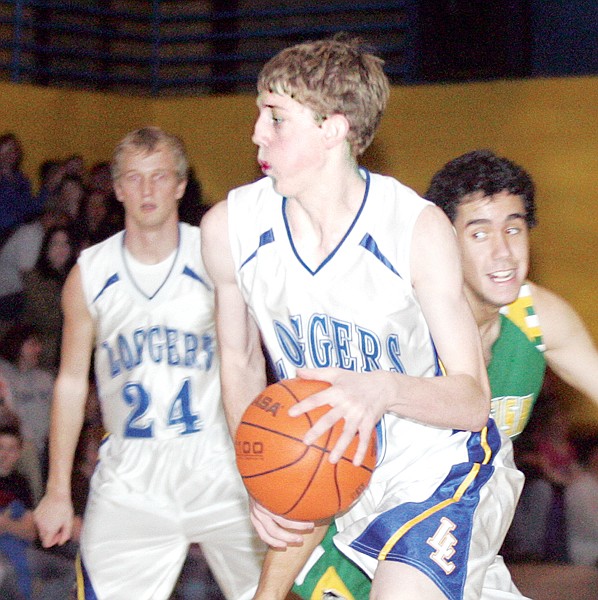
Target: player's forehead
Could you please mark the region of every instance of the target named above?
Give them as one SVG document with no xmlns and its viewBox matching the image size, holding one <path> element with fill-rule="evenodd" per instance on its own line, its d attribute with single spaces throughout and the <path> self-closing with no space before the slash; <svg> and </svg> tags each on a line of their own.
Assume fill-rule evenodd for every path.
<svg viewBox="0 0 598 600">
<path fill-rule="evenodd" d="M 175 161 L 171 150 L 164 145 L 160 145 L 150 151 L 143 149 L 131 148 L 124 151 L 121 156 L 120 164 L 122 174 L 132 171 L 166 171 L 174 169 L 175 165 Z"/>
<path fill-rule="evenodd" d="M 270 91 L 263 91 L 258 94 L 256 101 L 256 103 L 259 109 L 266 108 L 274 108 L 287 111 L 300 110 L 302 105 L 286 94 L 282 94 Z"/>
<path fill-rule="evenodd" d="M 457 213 L 457 219 L 462 225 L 467 226 L 468 224 L 482 221 L 502 223 L 519 219 L 525 219 L 526 214 L 524 200 L 521 195 L 516 195 L 505 190 L 492 195 L 485 195 L 482 191 L 465 196 L 459 205 Z"/>
</svg>

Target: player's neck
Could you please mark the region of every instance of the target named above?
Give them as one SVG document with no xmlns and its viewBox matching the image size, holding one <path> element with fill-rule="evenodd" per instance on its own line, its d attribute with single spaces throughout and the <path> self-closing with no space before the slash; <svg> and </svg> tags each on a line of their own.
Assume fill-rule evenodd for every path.
<svg viewBox="0 0 598 600">
<path fill-rule="evenodd" d="M 466 286 L 465 291 L 475 319 L 481 338 L 484 357 L 486 364 L 490 363 L 492 347 L 498 338 L 500 331 L 500 315 L 498 307 L 486 301 L 478 296 L 468 288 Z"/>
<path fill-rule="evenodd" d="M 343 184 L 339 186 L 337 181 L 336 186 L 320 185 L 313 185 L 307 194 L 288 199 L 287 208 L 287 217 L 295 245 L 304 259 L 317 264 L 332 252 L 344 236 L 354 220 L 362 204 L 365 191 L 365 182 L 357 172 L 344 180 Z"/>
<path fill-rule="evenodd" d="M 352 219 L 357 213 L 362 204 L 365 191 L 365 181 L 360 174 L 357 168 L 345 171 L 341 176 L 336 172 L 333 176 L 329 177 L 324 173 L 303 190 L 298 191 L 297 195 L 289 199 L 287 216 L 292 221 L 297 214 L 303 214 L 316 228 L 334 229 L 338 226 L 338 222 L 348 216 Z"/>
<path fill-rule="evenodd" d="M 125 237 L 124 244 L 126 248 L 135 259 L 142 263 L 149 264 L 156 264 L 166 259 L 177 248 L 179 241 L 179 224 L 177 220 L 155 229 L 147 228 L 142 229 L 132 224 L 128 224 L 125 228 Z"/>
</svg>

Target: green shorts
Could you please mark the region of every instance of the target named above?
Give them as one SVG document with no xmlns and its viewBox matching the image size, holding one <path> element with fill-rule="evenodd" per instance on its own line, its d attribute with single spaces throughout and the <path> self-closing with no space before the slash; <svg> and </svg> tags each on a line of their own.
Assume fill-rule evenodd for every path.
<svg viewBox="0 0 598 600">
<path fill-rule="evenodd" d="M 292 590 L 296 595 L 305 600 L 322 600 L 328 592 L 327 598 L 337 598 L 345 600 L 363 600 L 369 597 L 371 585 L 371 581 L 365 573 L 337 549 L 333 542 L 333 538 L 337 531 L 336 525 L 332 523 L 320 545 L 324 552 L 309 571 L 300 585 L 295 583 Z"/>
</svg>

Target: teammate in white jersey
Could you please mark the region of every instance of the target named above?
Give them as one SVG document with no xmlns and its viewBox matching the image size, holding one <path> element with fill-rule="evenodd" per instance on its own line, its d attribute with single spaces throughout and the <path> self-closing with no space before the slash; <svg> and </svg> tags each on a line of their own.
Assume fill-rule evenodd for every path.
<svg viewBox="0 0 598 600">
<path fill-rule="evenodd" d="M 523 480 L 510 459 L 510 442 L 501 448 L 501 437 L 489 414 L 489 392 L 479 336 L 464 294 L 458 250 L 450 223 L 441 211 L 392 178 L 371 174 L 358 166 L 357 158 L 370 144 L 390 93 L 380 59 L 362 50 L 357 41 L 338 37 L 291 47 L 268 61 L 258 79 L 258 114 L 253 137 L 265 179 L 230 192 L 228 200 L 215 206 L 204 218 L 203 256 L 216 287 L 218 335 L 222 354 L 223 399 L 233 433 L 246 406 L 265 385 L 263 343 L 278 377 L 298 376 L 328 381 L 333 385 L 296 405 L 295 415 L 325 404 L 331 408 L 306 434 L 305 443 L 313 441 L 339 419 L 344 419 L 344 432 L 330 456 L 334 463 L 357 433 L 360 441 L 356 462 L 361 461 L 373 427 L 379 432 L 379 462 L 368 489 L 350 510 L 337 518 L 336 544 L 373 578 L 372 596 L 378 599 L 518 598 L 507 573 L 496 596 L 482 591 L 486 570 L 493 563 L 508 526 Z M 256 598 L 283 599 L 291 582 L 328 526 L 292 522 L 253 504 L 252 518 L 262 538 L 276 549 L 269 552 Z"/>
<path fill-rule="evenodd" d="M 69 488 L 73 456 L 82 424 L 92 350 L 104 425 L 109 435 L 100 449 L 100 459 L 93 477 L 83 525 L 78 582 L 79 598 L 107 600 L 156 600 L 169 598 L 191 542 L 200 542 L 208 562 L 227 599 L 251 599 L 259 577 L 263 548 L 249 521 L 248 498 L 235 467 L 234 454 L 220 400 L 219 363 L 215 335 L 213 288 L 201 261 L 199 228 L 178 222 L 178 203 L 185 190 L 188 162 L 180 139 L 153 126 L 133 131 L 117 145 L 112 166 L 115 191 L 125 210 L 125 230 L 83 252 L 65 284 L 63 299 L 65 323 L 61 363 L 54 394 L 50 442 L 50 468 L 47 491 L 34 515 L 44 547 L 63 543 L 71 536 L 73 515 Z"/>
</svg>

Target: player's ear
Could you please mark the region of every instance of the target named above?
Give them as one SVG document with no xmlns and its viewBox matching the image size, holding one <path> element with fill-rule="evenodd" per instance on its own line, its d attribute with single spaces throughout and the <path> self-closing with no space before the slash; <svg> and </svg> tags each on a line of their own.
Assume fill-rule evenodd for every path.
<svg viewBox="0 0 598 600">
<path fill-rule="evenodd" d="M 176 198 L 179 202 L 180 201 L 184 195 L 188 180 L 185 178 L 178 183 L 176 190 Z"/>
<path fill-rule="evenodd" d="M 345 141 L 346 141 L 350 127 L 348 120 L 343 114 L 333 114 L 328 116 L 321 122 L 321 128 L 323 129 L 325 142 L 330 147 L 334 146 Z"/>
<path fill-rule="evenodd" d="M 117 200 L 122 203 L 123 202 L 122 195 L 122 188 L 118 178 L 114 180 L 113 185 L 114 194 Z"/>
</svg>

